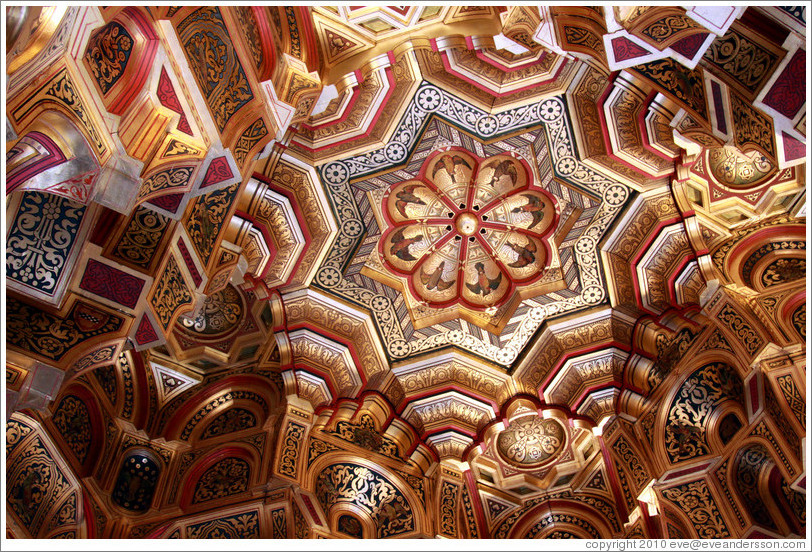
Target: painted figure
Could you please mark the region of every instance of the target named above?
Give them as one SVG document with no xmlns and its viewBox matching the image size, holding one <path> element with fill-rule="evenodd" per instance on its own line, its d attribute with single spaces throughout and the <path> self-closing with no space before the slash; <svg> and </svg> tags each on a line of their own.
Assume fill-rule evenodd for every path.
<svg viewBox="0 0 812 552">
<path fill-rule="evenodd" d="M 496 278 L 491 279 L 486 276 L 485 272 L 484 263 L 478 262 L 475 266 L 477 273 L 477 283 L 474 285 L 466 282 L 466 286 L 475 294 L 482 294 L 483 297 L 489 295 L 491 291 L 497 289 L 501 282 L 502 278 L 502 273 L 500 272 Z"/>
<path fill-rule="evenodd" d="M 392 244 L 390 248 L 390 254 L 394 255 L 399 258 L 406 261 L 411 261 L 418 260 L 414 256 L 409 253 L 409 246 L 422 240 L 424 235 L 420 234 L 410 238 L 406 238 L 404 235 L 404 229 L 400 228 L 392 237 Z"/>
<path fill-rule="evenodd" d="M 536 196 L 528 194 L 522 194 L 522 196 L 528 199 L 528 203 L 518 207 L 513 208 L 510 212 L 514 213 L 527 212 L 531 214 L 533 221 L 528 228 L 529 229 L 534 227 L 543 219 L 545 203 Z"/>
</svg>

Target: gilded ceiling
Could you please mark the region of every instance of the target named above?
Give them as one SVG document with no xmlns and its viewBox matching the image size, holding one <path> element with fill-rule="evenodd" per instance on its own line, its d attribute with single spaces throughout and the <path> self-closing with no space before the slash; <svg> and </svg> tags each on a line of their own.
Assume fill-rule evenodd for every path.
<svg viewBox="0 0 812 552">
<path fill-rule="evenodd" d="M 6 543 L 19 538 L 799 538 L 805 536 L 806 314 L 806 7 L 474 6 L 13 6 L 6 9 L 8 95 L 6 99 Z"/>
</svg>

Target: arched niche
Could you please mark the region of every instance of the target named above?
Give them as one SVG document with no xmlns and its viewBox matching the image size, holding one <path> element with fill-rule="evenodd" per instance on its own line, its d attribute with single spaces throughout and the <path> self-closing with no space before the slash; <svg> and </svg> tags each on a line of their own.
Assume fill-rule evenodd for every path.
<svg viewBox="0 0 812 552">
<path fill-rule="evenodd" d="M 340 453 L 328 454 L 319 457 L 309 468 L 306 479 L 309 491 L 314 494 L 324 513 L 331 528 L 337 528 L 339 516 L 353 513 L 373 538 L 417 538 L 431 533 L 423 502 L 409 485 L 393 470 L 365 459 Z"/>
<path fill-rule="evenodd" d="M 145 514 L 153 504 L 154 496 L 156 492 L 163 467 L 163 462 L 151 451 L 140 448 L 134 448 L 129 450 L 123 455 L 118 472 L 110 497 L 112 503 L 132 515 Z"/>
<path fill-rule="evenodd" d="M 329 521 L 329 526 L 334 535 L 349 538 L 361 539 L 368 538 L 376 538 L 376 523 L 372 516 L 364 509 L 352 504 L 336 504 L 331 511 Z"/>
<path fill-rule="evenodd" d="M 201 439 L 213 421 L 233 407 L 250 411 L 255 416 L 258 428 L 264 425 L 269 415 L 277 410 L 280 400 L 280 390 L 266 378 L 254 375 L 238 375 L 229 377 L 208 386 L 189 397 L 181 396 L 173 400 L 183 400 L 183 405 L 161 427 L 165 428 L 167 440 L 176 439 L 194 443 Z"/>
<path fill-rule="evenodd" d="M 667 408 L 663 409 L 660 415 L 662 431 L 661 437 L 655 440 L 668 462 L 672 464 L 701 457 L 720 450 L 724 447 L 719 432 L 722 421 L 727 420 L 726 425 L 732 422 L 726 415 L 733 413 L 743 425 L 747 420 L 744 409 L 744 387 L 742 378 L 737 371 L 724 356 L 709 357 L 704 355 L 696 363 L 700 367 L 691 371 L 666 398 Z"/>
<path fill-rule="evenodd" d="M 796 499 L 795 492 L 787 485 L 769 448 L 758 442 L 749 442 L 738 450 L 733 458 L 730 486 L 744 505 L 744 510 L 754 525 L 784 536 L 803 534 L 805 523 L 792 507 L 791 501 Z"/>
<path fill-rule="evenodd" d="M 206 509 L 238 495 L 246 495 L 252 487 L 259 483 L 260 469 L 260 459 L 255 451 L 249 447 L 237 446 L 227 446 L 219 448 L 202 458 L 193 465 L 184 479 L 179 504 L 182 509 L 187 510 Z"/>
<path fill-rule="evenodd" d="M 726 256 L 724 269 L 732 282 L 759 293 L 776 290 L 782 287 L 802 284 L 806 274 L 806 227 L 801 224 L 781 224 L 766 227 L 751 234 L 734 245 Z"/>
<path fill-rule="evenodd" d="M 512 526 L 504 535 L 508 538 L 548 538 L 549 534 L 557 530 L 566 532 L 577 538 L 594 539 L 611 538 L 615 534 L 605 521 L 603 515 L 584 503 L 574 500 L 557 498 L 544 501 L 528 508 L 518 518 Z M 496 535 L 502 535 L 497 529 Z"/>
<path fill-rule="evenodd" d="M 103 422 L 100 409 L 94 394 L 83 385 L 73 384 L 68 386 L 52 404 L 50 422 L 56 430 L 54 437 L 67 445 L 63 450 L 70 451 L 78 476 L 83 477 L 90 475 L 95 467 L 101 452 L 104 448 Z"/>
</svg>

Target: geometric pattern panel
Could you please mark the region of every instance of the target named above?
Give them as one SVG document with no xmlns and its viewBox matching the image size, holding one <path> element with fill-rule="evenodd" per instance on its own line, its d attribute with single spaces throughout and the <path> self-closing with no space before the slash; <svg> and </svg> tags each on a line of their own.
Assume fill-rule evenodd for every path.
<svg viewBox="0 0 812 552">
<path fill-rule="evenodd" d="M 85 272 L 79 285 L 80 288 L 91 292 L 132 309 L 135 308 L 145 281 L 106 264 L 89 258 Z"/>
</svg>

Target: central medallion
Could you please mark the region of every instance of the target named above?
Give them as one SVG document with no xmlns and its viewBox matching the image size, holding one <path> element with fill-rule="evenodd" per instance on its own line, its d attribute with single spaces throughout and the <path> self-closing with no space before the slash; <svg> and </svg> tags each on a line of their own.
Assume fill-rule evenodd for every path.
<svg viewBox="0 0 812 552">
<path fill-rule="evenodd" d="M 507 311 L 512 312 L 523 297 L 537 294 L 545 272 L 556 253 L 550 239 L 558 217 L 554 198 L 534 182 L 533 171 L 523 159 L 507 153 L 484 159 L 461 149 L 434 152 L 426 160 L 415 178 L 393 184 L 382 195 L 378 212 L 383 232 L 378 244 L 378 255 L 385 272 L 367 268 L 367 274 L 388 283 L 398 282 L 414 300 L 415 309 L 411 309 L 416 327 L 459 316 L 494 333 L 501 330 L 499 321 Z"/>
<path fill-rule="evenodd" d="M 476 232 L 478 225 L 478 220 L 476 216 L 470 213 L 462 213 L 456 217 L 456 227 L 459 233 L 465 236 L 471 236 Z"/>
</svg>

